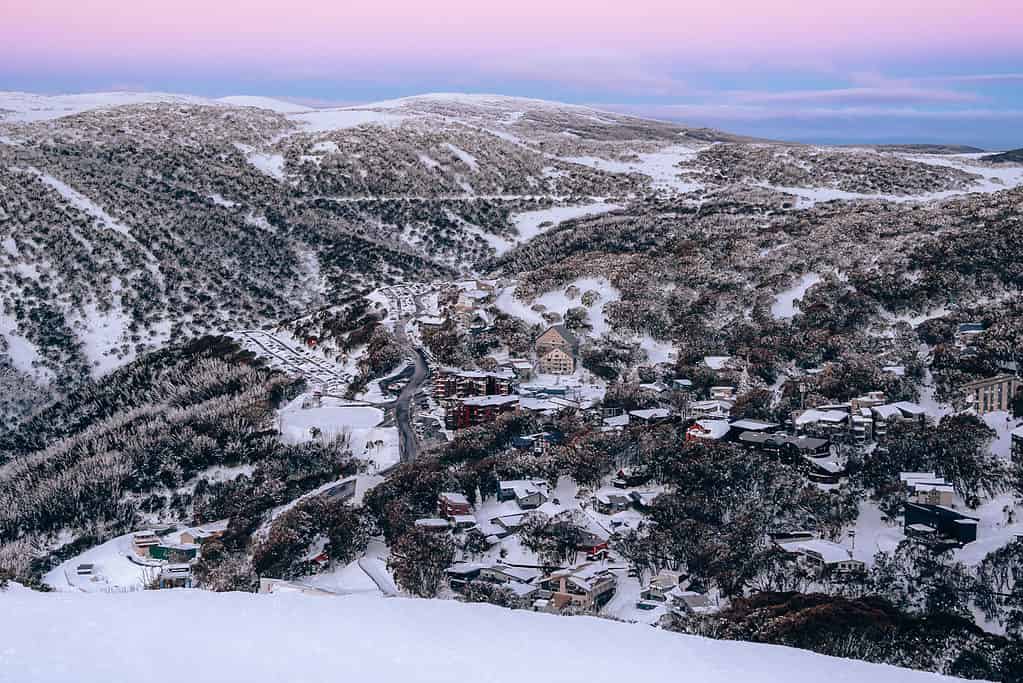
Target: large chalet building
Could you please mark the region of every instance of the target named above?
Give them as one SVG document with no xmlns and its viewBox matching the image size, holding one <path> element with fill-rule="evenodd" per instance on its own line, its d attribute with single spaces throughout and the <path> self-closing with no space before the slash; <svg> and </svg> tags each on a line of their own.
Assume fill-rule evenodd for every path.
<svg viewBox="0 0 1023 683">
<path fill-rule="evenodd" d="M 544 374 L 565 375 L 572 374 L 575 370 L 575 356 L 578 346 L 578 342 L 575 336 L 563 325 L 554 325 L 537 337 L 534 346 L 538 361 L 538 371 Z"/>
</svg>

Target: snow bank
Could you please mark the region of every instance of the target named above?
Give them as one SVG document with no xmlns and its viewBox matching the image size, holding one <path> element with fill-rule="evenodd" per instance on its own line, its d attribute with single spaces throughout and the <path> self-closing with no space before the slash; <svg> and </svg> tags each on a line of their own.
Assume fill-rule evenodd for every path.
<svg viewBox="0 0 1023 683">
<path fill-rule="evenodd" d="M 560 683 L 645 680 L 709 683 L 757 682 L 814 683 L 925 681 L 952 680 L 935 675 L 820 655 L 788 648 L 683 636 L 645 627 L 585 617 L 564 617 L 438 600 L 386 599 L 364 595 L 328 597 L 290 593 L 262 595 L 181 590 L 150 591 L 117 595 L 38 594 L 16 587 L 0 594 L 0 611 L 7 617 L 0 622 L 0 681 L 18 683 L 141 681 L 179 681 L 183 676 L 193 683 L 305 681 L 445 682 L 467 678 L 502 683 L 556 680 Z M 167 666 L 167 655 L 188 653 L 179 665 Z"/>
</svg>

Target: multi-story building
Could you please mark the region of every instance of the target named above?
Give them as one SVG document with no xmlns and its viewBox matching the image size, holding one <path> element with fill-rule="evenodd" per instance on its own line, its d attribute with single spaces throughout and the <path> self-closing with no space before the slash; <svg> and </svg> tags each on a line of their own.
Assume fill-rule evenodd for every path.
<svg viewBox="0 0 1023 683">
<path fill-rule="evenodd" d="M 439 400 L 477 396 L 507 395 L 511 393 L 514 385 L 514 375 L 509 372 L 485 372 L 450 369 L 442 369 L 435 376 L 433 380 L 433 396 Z"/>
<path fill-rule="evenodd" d="M 456 430 L 478 425 L 493 421 L 501 414 L 518 410 L 519 396 L 511 396 L 495 395 L 493 396 L 483 396 L 454 399 L 449 402 L 445 412 L 445 425 L 447 429 Z"/>
<path fill-rule="evenodd" d="M 468 499 L 464 494 L 455 492 L 441 492 L 438 496 L 438 509 L 440 516 L 448 518 L 464 515 L 469 515 L 472 511 L 472 507 Z"/>
<path fill-rule="evenodd" d="M 549 328 L 536 339 L 534 346 L 538 359 L 538 368 L 541 373 L 564 375 L 573 373 L 575 369 L 575 355 L 578 343 L 574 335 L 563 325 L 555 325 Z"/>
<path fill-rule="evenodd" d="M 541 588 L 551 594 L 550 605 L 557 611 L 569 606 L 584 610 L 591 609 L 604 605 L 613 597 L 617 584 L 616 575 L 599 564 L 584 563 L 575 567 L 559 570 L 542 579 L 540 583 Z"/>
<path fill-rule="evenodd" d="M 977 413 L 982 414 L 999 411 L 1011 412 L 1013 401 L 1023 389 L 1023 381 L 1018 376 L 1010 374 L 1003 374 L 993 377 L 970 382 L 962 386 L 968 403 Z"/>
</svg>

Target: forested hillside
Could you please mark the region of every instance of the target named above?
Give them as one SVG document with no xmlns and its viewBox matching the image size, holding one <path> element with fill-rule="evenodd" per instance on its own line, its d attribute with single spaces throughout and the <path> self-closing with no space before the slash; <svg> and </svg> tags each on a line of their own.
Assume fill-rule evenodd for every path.
<svg viewBox="0 0 1023 683">
<path fill-rule="evenodd" d="M 345 441 L 284 445 L 274 425 L 274 408 L 299 389 L 294 380 L 264 368 L 225 337 L 208 337 L 148 354 L 100 380 L 81 386 L 64 400 L 45 409 L 15 431 L 4 435 L 0 449 L 6 461 L 0 465 L 0 565 L 29 581 L 49 568 L 49 548 L 74 540 L 77 546 L 136 528 L 146 521 L 193 519 L 196 523 L 230 517 L 255 516 L 353 468 Z"/>
</svg>

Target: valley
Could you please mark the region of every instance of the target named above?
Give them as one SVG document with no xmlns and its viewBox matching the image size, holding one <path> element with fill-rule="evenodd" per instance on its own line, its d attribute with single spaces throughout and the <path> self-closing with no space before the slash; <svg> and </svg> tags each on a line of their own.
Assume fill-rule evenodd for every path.
<svg viewBox="0 0 1023 683">
<path fill-rule="evenodd" d="M 140 593 L 65 597 L 70 610 L 108 597 L 128 613 L 156 600 L 205 614 L 214 590 L 298 594 L 222 597 L 238 609 L 269 610 L 262 599 L 314 621 L 326 611 L 417 612 L 427 623 L 520 621 L 527 630 L 551 621 L 528 612 L 588 616 L 577 629 L 618 629 L 607 637 L 695 644 L 691 635 L 777 644 L 967 678 L 1003 680 L 1018 662 L 1023 615 L 1016 576 L 1023 565 L 1023 297 L 1023 166 L 975 152 L 809 146 L 762 140 L 537 100 L 489 96 L 429 95 L 347 108 L 315 109 L 272 100 L 123 94 L 52 98 L 0 93 L 0 406 L 0 571 L 16 583 L 68 593 Z M 33 602 L 18 584 L 13 600 Z"/>
</svg>

